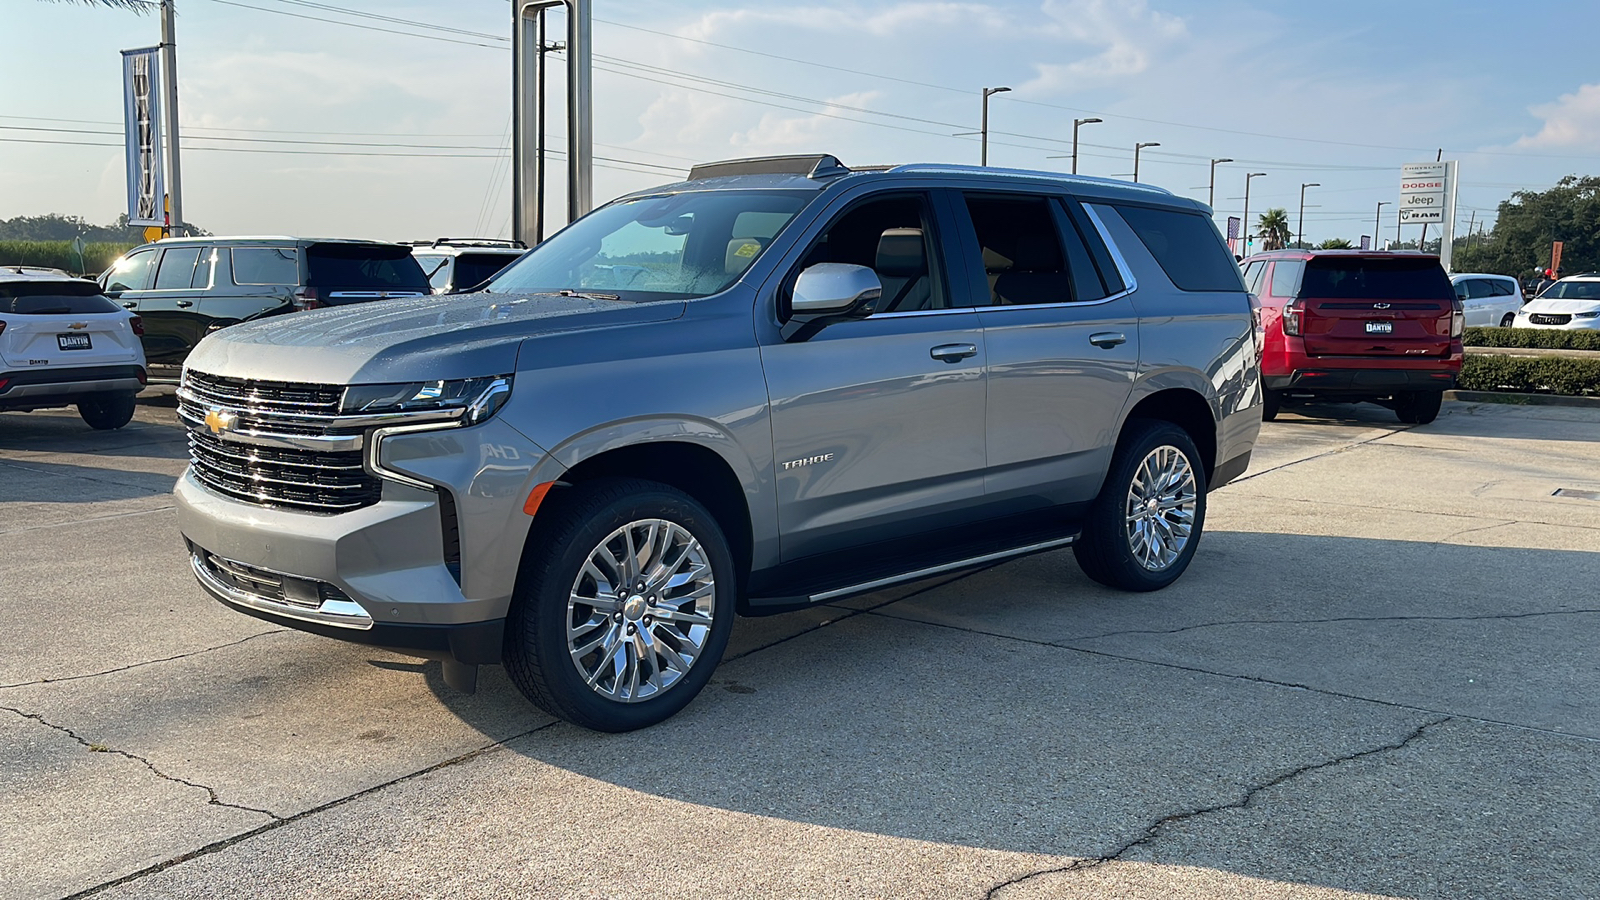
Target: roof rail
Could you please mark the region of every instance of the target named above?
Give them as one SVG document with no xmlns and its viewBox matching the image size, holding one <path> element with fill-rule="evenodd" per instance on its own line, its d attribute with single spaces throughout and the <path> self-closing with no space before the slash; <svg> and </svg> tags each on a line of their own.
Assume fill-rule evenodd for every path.
<svg viewBox="0 0 1600 900">
<path fill-rule="evenodd" d="M 1109 178 L 1045 171 L 943 163 L 907 163 L 890 167 L 889 172 L 912 172 L 966 174 L 982 174 L 1041 179 L 1072 183 L 1113 186 L 1147 191 L 1171 196 L 1171 191 L 1152 185 Z"/>
<path fill-rule="evenodd" d="M 407 241 L 402 243 L 414 246 L 429 246 L 433 247 L 446 246 L 503 247 L 518 249 L 527 249 L 526 244 L 518 240 L 486 238 L 461 238 L 441 237 L 431 241 L 425 240 Z"/>
<path fill-rule="evenodd" d="M 692 181 L 712 178 L 751 175 L 789 174 L 813 178 L 823 178 L 849 174 L 851 170 L 830 154 L 812 154 L 807 155 L 760 157 L 719 161 L 695 165 L 690 171 L 687 180 Z"/>
</svg>

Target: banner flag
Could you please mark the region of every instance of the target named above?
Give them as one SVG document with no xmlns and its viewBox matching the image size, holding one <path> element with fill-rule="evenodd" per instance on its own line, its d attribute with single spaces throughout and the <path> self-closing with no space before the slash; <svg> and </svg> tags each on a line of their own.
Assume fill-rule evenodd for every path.
<svg viewBox="0 0 1600 900">
<path fill-rule="evenodd" d="M 128 225 L 166 225 L 164 206 L 165 187 L 163 162 L 158 47 L 123 51 L 125 133 L 128 206 Z"/>
</svg>

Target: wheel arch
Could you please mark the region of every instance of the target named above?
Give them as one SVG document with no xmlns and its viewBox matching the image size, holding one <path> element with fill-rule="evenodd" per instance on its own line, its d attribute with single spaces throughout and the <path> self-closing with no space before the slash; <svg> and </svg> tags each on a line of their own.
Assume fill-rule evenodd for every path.
<svg viewBox="0 0 1600 900">
<path fill-rule="evenodd" d="M 1218 420 L 1213 404 L 1203 393 L 1191 386 L 1167 386 L 1158 388 L 1137 401 L 1125 414 L 1123 425 L 1136 419 L 1157 420 L 1172 422 L 1189 434 L 1200 454 L 1209 486 L 1218 464 Z"/>
</svg>

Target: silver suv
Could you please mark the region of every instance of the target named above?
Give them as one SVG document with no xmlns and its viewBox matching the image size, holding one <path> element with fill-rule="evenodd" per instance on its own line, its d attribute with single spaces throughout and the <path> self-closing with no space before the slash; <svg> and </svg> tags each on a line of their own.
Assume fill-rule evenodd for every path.
<svg viewBox="0 0 1600 900">
<path fill-rule="evenodd" d="M 685 706 L 705 685 L 725 648 L 734 616 L 786 611 L 941 573 L 1071 545 L 1086 574 L 1117 589 L 1152 590 L 1172 584 L 1193 558 L 1204 522 L 1207 492 L 1245 471 L 1260 426 L 1259 341 L 1249 295 L 1204 206 L 1148 186 L 1043 173 L 922 164 L 851 171 L 829 155 L 732 161 L 695 167 L 688 181 L 627 195 L 584 217 L 530 252 L 478 292 L 394 301 L 379 309 L 331 310 L 236 326 L 207 337 L 189 358 L 179 395 L 194 454 L 175 490 L 194 575 L 219 601 L 272 622 L 442 660 L 447 683 L 470 691 L 480 664 L 504 662 L 514 682 L 543 710 L 589 728 L 616 732 L 654 724 Z"/>
</svg>

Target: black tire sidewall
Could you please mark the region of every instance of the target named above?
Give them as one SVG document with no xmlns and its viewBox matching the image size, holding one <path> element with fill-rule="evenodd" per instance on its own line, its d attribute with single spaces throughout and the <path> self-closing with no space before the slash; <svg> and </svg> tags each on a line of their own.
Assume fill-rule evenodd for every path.
<svg viewBox="0 0 1600 900">
<path fill-rule="evenodd" d="M 1203 532 L 1206 509 L 1206 473 L 1197 448 L 1189 434 L 1177 425 L 1165 421 L 1139 420 L 1126 425 L 1101 491 L 1091 506 L 1082 538 L 1074 550 L 1085 572 L 1098 582 L 1120 590 L 1141 591 L 1159 590 L 1173 583 L 1184 573 L 1199 545 Z M 1135 472 L 1149 453 L 1163 445 L 1173 446 L 1186 456 L 1195 478 L 1197 493 L 1195 519 L 1189 541 L 1171 566 L 1160 572 L 1151 572 L 1133 557 L 1127 530 L 1125 500 Z"/>
<path fill-rule="evenodd" d="M 127 425 L 132 419 L 136 406 L 136 394 L 131 392 L 118 392 L 96 394 L 83 397 L 77 404 L 80 418 L 94 430 L 114 430 Z"/>
<path fill-rule="evenodd" d="M 508 640 L 508 653 L 533 653 L 541 664 L 530 669 L 540 683 L 529 698 L 552 714 L 590 729 L 611 732 L 630 731 L 658 723 L 680 711 L 705 687 L 725 650 L 735 613 L 736 572 L 724 535 L 711 514 L 686 494 L 653 482 L 618 480 L 575 486 L 570 497 L 557 498 L 556 509 L 540 510 L 556 519 L 552 528 L 530 537 L 530 552 L 538 576 L 519 586 Z M 711 630 L 700 658 L 683 679 L 660 697 L 635 703 L 621 703 L 603 698 L 586 685 L 570 659 L 566 636 L 566 615 L 570 590 L 584 561 L 605 537 L 629 522 L 652 518 L 670 520 L 690 531 L 708 555 L 717 587 Z"/>
</svg>

